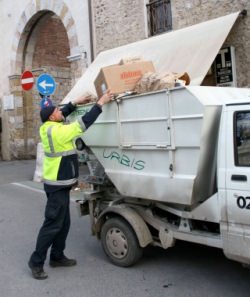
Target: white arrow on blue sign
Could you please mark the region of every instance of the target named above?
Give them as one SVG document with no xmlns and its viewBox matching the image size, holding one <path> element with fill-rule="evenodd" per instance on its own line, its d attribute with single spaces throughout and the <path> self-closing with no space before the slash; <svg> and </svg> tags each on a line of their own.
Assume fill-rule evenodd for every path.
<svg viewBox="0 0 250 297">
<path fill-rule="evenodd" d="M 56 84 L 54 78 L 50 75 L 46 73 L 45 73 L 41 75 L 40 75 L 37 80 L 36 85 L 37 88 L 39 93 L 40 93 L 43 95 L 49 95 L 53 94 L 56 88 Z"/>
</svg>

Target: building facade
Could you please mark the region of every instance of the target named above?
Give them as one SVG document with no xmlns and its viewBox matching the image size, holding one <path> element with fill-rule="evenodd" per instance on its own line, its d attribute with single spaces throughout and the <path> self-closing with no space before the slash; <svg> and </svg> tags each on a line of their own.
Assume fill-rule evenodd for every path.
<svg viewBox="0 0 250 297">
<path fill-rule="evenodd" d="M 243 11 L 236 22 L 223 47 L 233 47 L 235 51 L 235 68 L 238 87 L 250 87 L 250 0 L 189 0 L 185 1 L 157 0 L 122 0 L 118 1 L 104 0 L 84 0 L 80 1 L 72 0 L 31 0 L 13 1 L 1 0 L 0 4 L 1 28 L 0 32 L 2 41 L 0 49 L 2 60 L 0 66 L 1 138 L 0 156 L 5 160 L 28 158 L 34 158 L 36 154 L 36 145 L 39 141 L 39 135 L 38 131 L 40 126 L 39 109 L 40 98 L 35 85 L 31 91 L 23 91 L 21 84 L 21 75 L 26 70 L 32 71 L 35 78 L 44 73 L 49 73 L 54 77 L 57 85 L 56 90 L 52 97 L 57 104 L 61 101 L 84 72 L 91 62 L 101 51 L 133 42 L 189 26 L 234 12 Z M 202 84 L 206 85 L 216 85 L 214 66 L 209 72 Z"/>
</svg>

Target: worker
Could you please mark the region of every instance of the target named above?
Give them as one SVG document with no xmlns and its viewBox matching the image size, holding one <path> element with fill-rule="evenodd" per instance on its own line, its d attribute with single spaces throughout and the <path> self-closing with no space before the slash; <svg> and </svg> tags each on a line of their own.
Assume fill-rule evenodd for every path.
<svg viewBox="0 0 250 297">
<path fill-rule="evenodd" d="M 45 210 L 45 217 L 44 222 L 38 234 L 35 251 L 32 254 L 28 263 L 30 269 L 34 278 L 39 280 L 46 279 L 48 276 L 43 268 L 49 246 L 51 247 L 49 264 L 53 267 L 67 267 L 76 265 L 76 260 L 67 258 L 64 253 L 65 246 L 70 224 L 70 214 L 69 209 L 70 193 L 71 187 L 77 183 L 78 173 L 78 161 L 75 147 L 73 143 L 74 139 L 88 129 L 94 122 L 102 111 L 102 106 L 107 103 L 112 99 L 113 95 L 109 89 L 87 113 L 78 120 L 68 124 L 63 123 L 64 119 L 75 110 L 77 104 L 83 104 L 89 102 L 89 97 L 80 97 L 70 102 L 60 109 L 52 104 L 52 101 L 46 103 L 40 111 L 40 116 L 43 123 L 40 128 L 40 135 L 45 155 L 43 163 L 43 174 L 44 188 L 47 198 L 47 202 Z"/>
</svg>

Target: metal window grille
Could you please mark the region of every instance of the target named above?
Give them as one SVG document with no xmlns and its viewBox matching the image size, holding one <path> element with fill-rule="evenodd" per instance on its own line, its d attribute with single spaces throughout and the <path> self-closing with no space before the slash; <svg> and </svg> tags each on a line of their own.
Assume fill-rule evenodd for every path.
<svg viewBox="0 0 250 297">
<path fill-rule="evenodd" d="M 168 31 L 172 30 L 172 22 L 171 5 L 171 1 L 169 0 L 153 0 L 155 1 L 150 1 L 150 3 L 146 5 L 147 7 L 148 20 L 149 34 L 151 36 L 159 34 Z"/>
</svg>

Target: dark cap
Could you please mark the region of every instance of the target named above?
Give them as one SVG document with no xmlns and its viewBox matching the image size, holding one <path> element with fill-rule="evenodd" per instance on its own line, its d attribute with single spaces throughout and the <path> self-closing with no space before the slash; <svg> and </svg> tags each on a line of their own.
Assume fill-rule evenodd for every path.
<svg viewBox="0 0 250 297">
<path fill-rule="evenodd" d="M 52 106 L 45 107 L 41 109 L 40 114 L 41 120 L 43 123 L 47 121 L 52 113 L 53 113 L 56 107 L 52 105 Z"/>
</svg>

